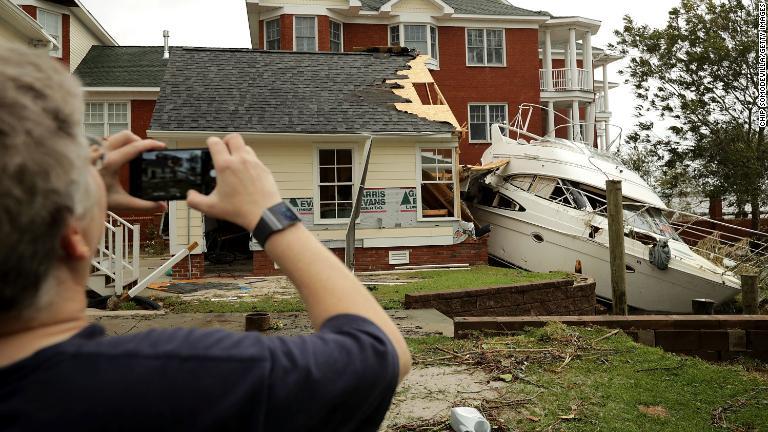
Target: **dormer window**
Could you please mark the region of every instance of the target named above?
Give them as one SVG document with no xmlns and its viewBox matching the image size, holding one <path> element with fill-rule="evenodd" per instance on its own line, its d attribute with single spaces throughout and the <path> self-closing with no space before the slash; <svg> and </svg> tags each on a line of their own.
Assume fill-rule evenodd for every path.
<svg viewBox="0 0 768 432">
<path fill-rule="evenodd" d="M 317 51 L 318 49 L 317 44 L 316 17 L 312 16 L 294 16 L 294 51 Z"/>
<path fill-rule="evenodd" d="M 397 45 L 417 50 L 421 53 L 429 56 L 436 60 L 438 59 L 438 30 L 436 26 L 417 24 L 398 24 L 389 27 L 389 39 L 390 45 L 397 46 Z"/>
<path fill-rule="evenodd" d="M 265 22 L 265 48 L 268 50 L 280 50 L 280 36 L 281 32 L 280 27 L 280 19 L 276 18 Z"/>
<path fill-rule="evenodd" d="M 62 40 L 61 36 L 62 30 L 62 15 L 57 13 L 51 12 L 44 9 L 38 9 L 37 16 L 37 20 L 46 33 L 56 41 L 58 46 L 54 48 L 49 52 L 51 56 L 62 58 Z"/>
</svg>

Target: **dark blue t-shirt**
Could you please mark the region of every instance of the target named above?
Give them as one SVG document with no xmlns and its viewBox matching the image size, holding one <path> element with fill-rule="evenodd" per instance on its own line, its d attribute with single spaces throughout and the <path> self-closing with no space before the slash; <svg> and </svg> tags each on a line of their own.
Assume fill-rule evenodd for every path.
<svg viewBox="0 0 768 432">
<path fill-rule="evenodd" d="M 105 337 L 103 329 L 96 325 L 89 326 L 67 341 L 44 349 L 30 357 L 0 370 L 0 431 L 46 431 L 67 430 L 90 431 L 124 430 L 133 432 L 157 430 L 168 431 L 376 431 L 383 419 L 397 386 L 398 364 L 396 352 L 386 335 L 369 320 L 353 315 L 339 315 L 328 320 L 317 334 L 297 337 L 268 337 L 255 333 L 237 333 L 220 330 L 179 329 L 152 330 L 128 336 Z"/>
</svg>

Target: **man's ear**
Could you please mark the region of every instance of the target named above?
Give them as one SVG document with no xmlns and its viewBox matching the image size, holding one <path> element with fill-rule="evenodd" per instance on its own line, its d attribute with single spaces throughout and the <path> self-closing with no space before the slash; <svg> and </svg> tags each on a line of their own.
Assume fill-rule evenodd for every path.
<svg viewBox="0 0 768 432">
<path fill-rule="evenodd" d="M 91 258 L 91 251 L 81 229 L 75 224 L 70 222 L 65 229 L 60 238 L 60 246 L 65 256 L 69 259 L 78 260 Z"/>
</svg>

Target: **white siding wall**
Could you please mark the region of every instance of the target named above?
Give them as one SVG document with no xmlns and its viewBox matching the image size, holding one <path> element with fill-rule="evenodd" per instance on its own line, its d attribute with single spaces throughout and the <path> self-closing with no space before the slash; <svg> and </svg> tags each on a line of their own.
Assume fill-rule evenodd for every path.
<svg viewBox="0 0 768 432">
<path fill-rule="evenodd" d="M 73 72 L 93 45 L 99 45 L 100 43 L 97 37 L 74 15 L 70 15 L 70 68 Z"/>
<path fill-rule="evenodd" d="M 438 10 L 437 6 L 431 2 L 427 0 L 401 0 L 392 7 L 392 12 L 432 12 Z"/>
<path fill-rule="evenodd" d="M 401 187 L 417 187 L 418 183 L 416 175 L 416 143 L 378 143 L 374 140 L 372 148 L 371 156 L 367 178 L 366 186 L 372 188 Z"/>
<path fill-rule="evenodd" d="M 193 242 L 197 241 L 200 245 L 193 253 L 197 254 L 202 253 L 204 246 L 204 241 L 203 218 L 201 213 L 188 207 L 186 201 L 178 201 L 171 203 L 170 222 L 173 226 L 170 228 L 171 240 L 170 245 L 171 253 L 175 253 L 186 247 Z"/>
<path fill-rule="evenodd" d="M 290 140 L 256 139 L 248 138 L 247 142 L 272 172 L 284 198 L 308 198 L 314 196 L 314 154 L 317 144 L 308 140 Z M 417 148 L 418 143 L 404 138 L 400 140 L 387 140 L 378 142 L 374 139 L 366 186 L 370 188 L 418 187 L 416 168 Z M 203 244 L 203 226 L 201 213 L 191 210 L 188 215 L 186 203 L 179 202 L 174 204 L 171 220 L 175 225 L 171 230 L 171 237 L 175 239 L 172 250 L 174 252 L 194 241 Z M 397 238 L 402 238 L 404 243 L 413 238 L 448 238 L 454 233 L 450 223 L 446 223 L 442 226 L 378 229 L 360 229 L 357 233 L 358 240 L 373 239 L 392 239 L 397 244 Z M 334 226 L 312 232 L 321 240 L 330 241 L 334 240 L 341 241 L 345 236 L 345 230 Z M 173 148 L 198 148 L 206 146 L 201 140 L 178 140 Z M 358 160 L 358 174 L 362 168 L 363 143 L 355 144 L 355 153 Z M 325 141 L 322 145 L 331 145 L 334 143 Z M 452 144 L 453 140 L 449 139 L 444 144 Z"/>
</svg>

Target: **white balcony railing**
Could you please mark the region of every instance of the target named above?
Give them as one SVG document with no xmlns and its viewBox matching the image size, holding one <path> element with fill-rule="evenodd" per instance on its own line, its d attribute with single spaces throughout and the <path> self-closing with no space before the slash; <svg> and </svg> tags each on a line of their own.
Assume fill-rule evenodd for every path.
<svg viewBox="0 0 768 432">
<path fill-rule="evenodd" d="M 543 69 L 540 70 L 540 90 L 545 91 L 556 91 L 581 90 L 592 91 L 592 76 L 591 72 L 584 69 L 576 69 L 574 74 L 570 68 L 562 68 L 560 69 L 552 69 L 550 78 L 547 75 L 547 71 Z"/>
</svg>

